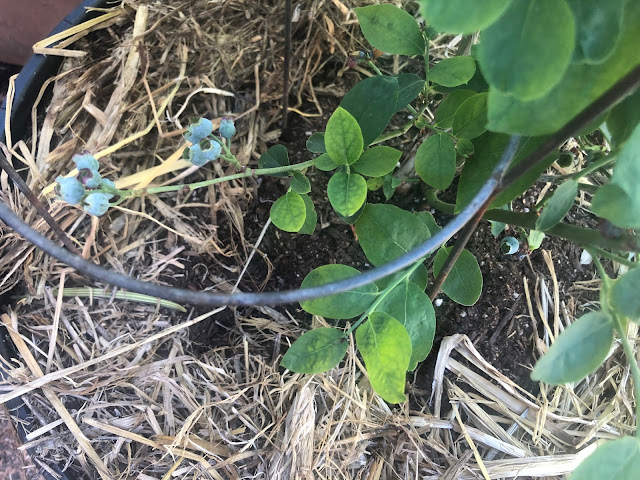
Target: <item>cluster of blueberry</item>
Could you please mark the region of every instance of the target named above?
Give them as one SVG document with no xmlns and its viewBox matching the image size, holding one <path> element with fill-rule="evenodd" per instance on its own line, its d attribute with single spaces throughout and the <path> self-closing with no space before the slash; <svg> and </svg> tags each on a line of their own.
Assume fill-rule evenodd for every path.
<svg viewBox="0 0 640 480">
<path fill-rule="evenodd" d="M 59 198 L 72 205 L 82 204 L 83 209 L 88 213 L 95 216 L 100 216 L 107 212 L 110 205 L 109 201 L 116 195 L 122 194 L 112 181 L 102 178 L 98 171 L 99 164 L 96 158 L 87 151 L 73 157 L 78 170 L 78 175 L 74 177 L 57 176 L 55 190 Z M 223 142 L 228 141 L 236 134 L 236 129 L 233 119 L 229 117 L 223 117 L 219 129 L 220 138 L 212 136 L 214 126 L 210 120 L 203 118 L 194 119 L 188 127 L 184 137 L 191 145 L 184 150 L 183 157 L 197 166 L 204 166 L 207 162 L 217 160 L 222 154 Z"/>
<path fill-rule="evenodd" d="M 76 164 L 78 171 L 77 176 L 65 178 L 59 175 L 56 179 L 55 193 L 64 201 L 72 205 L 82 204 L 84 210 L 88 213 L 95 216 L 101 216 L 109 209 L 109 202 L 117 192 L 114 182 L 107 179 L 102 178 L 98 171 L 99 167 L 98 161 L 94 156 L 86 152 L 85 153 L 73 156 L 73 160 Z"/>
<path fill-rule="evenodd" d="M 213 125 L 211 121 L 205 118 L 198 118 L 193 120 L 187 129 L 184 138 L 193 145 L 185 149 L 182 157 L 197 166 L 204 166 L 208 161 L 213 161 L 219 158 L 222 152 L 222 140 L 212 137 Z M 218 132 L 223 139 L 229 140 L 236 134 L 236 128 L 232 118 L 228 117 L 223 117 Z"/>
</svg>

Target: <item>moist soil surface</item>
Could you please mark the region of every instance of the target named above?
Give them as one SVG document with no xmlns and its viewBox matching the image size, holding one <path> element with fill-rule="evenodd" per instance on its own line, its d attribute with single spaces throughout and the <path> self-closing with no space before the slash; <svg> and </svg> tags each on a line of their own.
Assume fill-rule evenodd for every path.
<svg viewBox="0 0 640 480">
<path fill-rule="evenodd" d="M 535 395 L 538 385 L 530 379 L 529 374 L 536 359 L 534 352 L 534 337 L 543 335 L 543 324 L 530 318 L 523 281 L 527 279 L 535 313 L 535 292 L 537 275 L 544 277 L 550 292 L 554 287 L 541 249 L 551 252 L 561 299 L 565 298 L 575 282 L 593 279 L 593 268 L 579 264 L 581 250 L 570 242 L 547 237 L 539 250 L 527 253 L 525 244 L 518 255 L 504 255 L 500 253 L 500 241 L 506 235 L 521 236 L 512 230 L 507 230 L 496 237 L 492 235 L 489 222 L 483 221 L 466 246 L 478 260 L 483 277 L 482 295 L 476 304 L 470 307 L 458 305 L 441 293 L 436 301 L 437 330 L 432 354 L 417 368 L 411 389 L 417 397 L 430 394 L 435 362 L 440 343 L 444 337 L 458 333 L 466 334 L 483 356 L 505 375 Z M 352 228 L 339 219 L 326 198 L 326 186 L 331 174 L 311 168 L 307 173 L 312 185 L 311 197 L 318 213 L 318 223 L 313 235 L 292 234 L 269 227 L 259 248 L 264 256 L 255 256 L 240 287 L 246 291 L 254 291 L 261 286 L 267 291 L 299 288 L 304 277 L 314 268 L 331 263 L 350 265 L 362 271 L 371 267 L 360 248 Z M 255 243 L 269 217 L 272 203 L 287 191 L 289 180 L 263 176 L 258 192 L 244 219 L 246 243 L 251 246 Z M 228 344 L 228 334 L 234 321 L 234 315 L 228 310 L 212 324 L 198 324 L 189 335 L 203 350 Z M 452 216 L 437 212 L 427 203 L 421 183 L 400 187 L 388 203 L 413 211 L 430 210 L 442 227 Z M 310 121 L 304 119 L 288 131 L 280 143 L 286 146 L 291 156 L 293 152 L 302 153 L 304 158 L 296 158 L 296 164 L 314 157 L 304 148 L 310 133 L 323 130 L 323 120 Z M 533 209 L 539 188 L 535 187 L 513 203 L 514 210 Z M 280 312 L 289 314 L 304 324 L 311 324 L 311 317 L 296 304 L 277 308 Z M 594 227 L 584 212 L 574 208 L 567 218 L 571 223 Z M 217 231 L 222 244 L 232 236 L 228 226 L 222 221 Z M 386 202 L 380 192 L 370 192 L 368 202 Z M 187 279 L 190 288 L 205 288 L 195 277 Z M 455 200 L 455 185 L 451 191 L 444 192 L 443 201 Z"/>
</svg>

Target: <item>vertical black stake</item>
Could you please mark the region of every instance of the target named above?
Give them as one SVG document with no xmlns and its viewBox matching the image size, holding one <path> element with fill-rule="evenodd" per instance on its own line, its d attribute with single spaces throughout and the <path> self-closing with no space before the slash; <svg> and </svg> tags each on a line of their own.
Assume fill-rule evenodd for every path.
<svg viewBox="0 0 640 480">
<path fill-rule="evenodd" d="M 291 0 L 285 0 L 285 45 L 283 71 L 283 87 L 282 110 L 282 135 L 286 135 L 287 131 L 288 101 L 289 91 L 289 77 L 291 48 L 291 34 L 292 12 Z"/>
</svg>

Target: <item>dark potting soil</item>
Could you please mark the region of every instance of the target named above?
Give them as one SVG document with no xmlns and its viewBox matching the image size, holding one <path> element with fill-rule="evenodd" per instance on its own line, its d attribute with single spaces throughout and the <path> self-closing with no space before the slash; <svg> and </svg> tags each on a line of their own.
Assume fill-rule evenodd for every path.
<svg viewBox="0 0 640 480">
<path fill-rule="evenodd" d="M 529 373 L 537 358 L 534 349 L 534 335 L 543 335 L 543 324 L 530 318 L 525 296 L 524 279 L 528 279 L 530 295 L 535 296 L 536 273 L 543 277 L 552 292 L 551 277 L 540 249 L 521 259 L 515 255 L 507 256 L 500 253 L 500 240 L 507 232 L 496 238 L 491 234 L 489 222 L 482 222 L 466 247 L 478 258 L 484 281 L 482 295 L 475 305 L 467 307 L 456 304 L 440 293 L 441 304 L 436 306 L 437 328 L 434 347 L 428 359 L 417 369 L 412 389 L 416 399 L 429 396 L 438 347 L 443 338 L 456 333 L 466 334 L 483 356 L 505 375 L 532 393 L 536 393 L 537 383 L 530 380 Z M 270 226 L 259 248 L 267 257 L 272 266 L 272 274 L 267 278 L 268 267 L 265 260 L 256 254 L 240 287 L 246 290 L 254 290 L 261 284 L 266 291 L 299 288 L 304 277 L 314 268 L 329 263 L 338 263 L 352 266 L 362 271 L 370 267 L 350 226 L 341 221 L 333 211 L 326 197 L 326 184 L 331 174 L 311 169 L 308 173 L 312 187 L 311 195 L 318 214 L 318 223 L 314 235 L 290 234 Z M 580 265 L 580 248 L 562 239 L 545 238 L 541 248 L 551 252 L 562 300 L 575 281 L 593 279 L 593 267 Z M 255 242 L 268 218 L 272 203 L 287 191 L 289 180 L 264 176 L 257 196 L 244 219 L 246 240 L 250 245 Z M 223 346 L 234 321 L 233 313 L 228 310 L 213 323 L 198 325 L 191 330 L 191 338 L 205 350 L 214 346 Z M 296 162 L 308 160 L 313 156 L 306 151 L 305 144 L 310 132 L 321 131 L 323 122 L 302 120 L 290 129 L 285 145 L 291 155 L 296 152 Z M 409 210 L 430 210 L 420 186 L 415 185 L 398 192 L 389 202 Z M 277 308 L 282 312 L 286 311 L 304 324 L 311 317 L 296 304 Z M 537 192 L 535 185 L 519 202 L 516 209 L 533 208 Z M 574 208 L 567 218 L 571 223 L 585 225 L 592 221 L 580 210 Z M 219 227 L 218 236 L 222 242 L 231 233 L 223 222 Z M 368 201 L 385 202 L 379 193 L 372 192 Z M 444 225 L 450 217 L 434 212 L 440 224 Z M 204 287 L 192 278 L 191 288 Z M 297 157 L 304 152 L 303 158 Z"/>
</svg>

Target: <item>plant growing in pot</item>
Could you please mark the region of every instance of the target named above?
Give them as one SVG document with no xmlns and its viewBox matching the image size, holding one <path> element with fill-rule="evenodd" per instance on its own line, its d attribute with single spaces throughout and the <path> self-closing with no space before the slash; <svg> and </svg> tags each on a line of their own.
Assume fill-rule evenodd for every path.
<svg viewBox="0 0 640 480">
<path fill-rule="evenodd" d="M 302 172 L 313 166 L 333 173 L 325 188 L 331 205 L 345 222 L 352 224 L 368 262 L 379 267 L 395 261 L 399 274 L 373 284 L 348 265 L 326 265 L 313 270 L 302 282 L 302 293 L 268 298 L 283 302 L 297 297 L 306 312 L 329 319 L 344 320 L 359 317 L 353 324 L 319 328 L 300 337 L 281 360 L 286 368 L 305 373 L 321 373 L 341 363 L 353 332 L 373 389 L 391 403 L 405 402 L 405 375 L 429 354 L 435 329 L 435 316 L 431 301 L 441 288 L 453 300 L 469 306 L 481 295 L 482 281 L 477 261 L 464 246 L 482 217 L 525 229 L 530 248 L 539 232 L 561 236 L 593 249 L 593 256 L 611 259 L 633 269 L 610 286 L 603 269 L 603 313 L 585 315 L 571 326 L 533 371 L 535 378 L 558 383 L 579 379 L 598 365 L 610 347 L 615 329 L 626 348 L 626 319 L 638 318 L 631 293 L 637 286 L 635 264 L 619 253 L 638 249 L 636 236 L 620 230 L 609 235 L 560 223 L 575 200 L 581 179 L 615 165 L 610 181 L 595 193 L 592 210 L 619 228 L 637 229 L 636 221 L 622 205 L 637 200 L 637 190 L 627 181 L 639 165 L 634 155 L 637 130 L 625 129 L 637 98 L 631 95 L 613 109 L 602 128 L 610 149 L 579 133 L 597 119 L 589 134 L 602 123 L 602 115 L 637 84 L 637 58 L 629 45 L 638 27 L 638 9 L 630 5 L 625 12 L 612 12 L 619 28 L 586 33 L 578 30 L 574 19 L 588 14 L 567 2 L 541 7 L 545 16 L 528 17 L 522 4 L 515 1 L 479 11 L 463 22 L 440 2 L 424 2 L 425 17 L 436 29 L 464 34 L 483 30 L 475 55 L 443 59 L 431 68 L 429 61 L 429 34 L 409 14 L 391 5 L 371 6 L 356 10 L 365 35 L 374 48 L 393 54 L 423 57 L 426 79 L 414 74 L 384 75 L 373 62 L 375 55 L 366 51 L 355 54 L 349 63 L 369 66 L 374 74 L 351 89 L 331 116 L 324 131 L 309 138 L 308 148 L 320 157 L 291 165 L 282 147 L 271 147 L 261 158 L 257 170 L 245 168 L 228 146 L 232 123 L 220 123 L 219 136 L 213 136 L 214 125 L 204 118 L 191 123 L 185 138 L 190 143 L 182 157 L 196 166 L 221 158 L 241 172 L 189 185 L 126 189 L 102 181 L 102 175 L 92 157 L 66 180 L 61 176 L 56 186 L 63 200 L 83 204 L 87 213 L 102 215 L 124 199 L 172 191 L 191 191 L 225 181 L 262 175 L 285 174 L 291 177 L 290 189 L 271 207 L 271 221 L 284 231 L 310 233 L 316 221 L 309 190 L 315 187 Z M 469 220 L 452 247 L 440 247 L 432 261 L 434 281 L 427 295 L 428 268 L 423 263 L 455 230 L 451 225 L 442 229 L 427 212 L 410 213 L 392 205 L 367 203 L 368 191 L 380 188 L 389 199 L 397 185 L 417 178 L 430 186 L 431 205 Z M 522 214 L 500 209 L 529 187 L 558 157 L 557 151 L 570 135 L 577 135 L 583 150 L 600 157 L 568 177 L 555 178 L 558 188 L 538 205 L 539 213 Z M 425 131 L 423 141 L 412 159 L 416 176 L 399 178 L 393 174 L 403 152 L 378 144 L 415 128 Z M 143 287 L 131 281 L 125 285 L 168 298 L 200 302 L 249 304 L 268 301 L 259 297 L 190 295 L 174 290 Z M 384 133 L 395 112 L 406 108 L 414 118 L 395 131 Z M 438 192 L 447 189 L 459 173 L 455 205 L 438 199 Z M 629 469 L 635 461 L 635 439 L 618 440 L 629 455 L 621 461 Z M 501 57 L 506 35 L 520 39 L 521 30 L 532 33 Z M 432 98 L 445 92 L 432 123 L 424 114 Z M 590 50 L 590 35 L 597 35 L 610 49 L 603 53 Z M 338 280 L 345 291 L 329 298 L 311 298 L 311 294 L 334 293 Z M 592 78 L 599 88 L 580 87 L 585 77 Z M 540 48 L 543 39 L 558 49 Z M 101 195 L 98 201 L 87 201 L 93 195 Z"/>
</svg>

